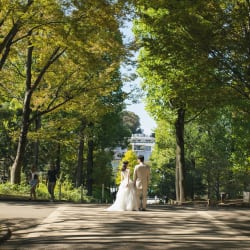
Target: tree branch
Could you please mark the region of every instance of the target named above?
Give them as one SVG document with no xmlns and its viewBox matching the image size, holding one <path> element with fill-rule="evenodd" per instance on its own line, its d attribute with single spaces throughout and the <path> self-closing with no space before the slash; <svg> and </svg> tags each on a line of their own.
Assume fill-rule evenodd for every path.
<svg viewBox="0 0 250 250">
<path fill-rule="evenodd" d="M 205 109 L 204 107 L 203 109 L 194 116 L 188 120 L 184 122 L 186 124 L 196 119 Z"/>
<path fill-rule="evenodd" d="M 42 78 L 46 72 L 49 67 L 66 51 L 66 49 L 64 49 L 59 53 L 58 53 L 60 49 L 60 47 L 57 47 L 51 55 L 49 59 L 40 72 L 40 73 L 35 81 L 33 85 L 32 90 L 35 90 L 39 84 Z"/>
</svg>

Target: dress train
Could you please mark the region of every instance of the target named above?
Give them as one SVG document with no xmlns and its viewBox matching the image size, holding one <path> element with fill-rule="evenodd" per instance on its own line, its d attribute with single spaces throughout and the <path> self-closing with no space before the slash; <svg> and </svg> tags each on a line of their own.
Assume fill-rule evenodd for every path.
<svg viewBox="0 0 250 250">
<path fill-rule="evenodd" d="M 127 180 L 123 180 L 120 185 L 117 193 L 115 202 L 108 208 L 105 210 L 110 211 L 131 211 L 138 210 L 137 200 L 136 195 L 136 191 L 134 185 L 134 183 L 130 180 L 129 179 L 129 184 Z"/>
</svg>

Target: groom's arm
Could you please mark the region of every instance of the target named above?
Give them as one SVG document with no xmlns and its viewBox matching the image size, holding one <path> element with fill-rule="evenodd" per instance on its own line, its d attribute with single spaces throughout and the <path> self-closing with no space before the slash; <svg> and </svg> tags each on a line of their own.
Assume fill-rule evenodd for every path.
<svg viewBox="0 0 250 250">
<path fill-rule="evenodd" d="M 148 186 L 150 182 L 150 168 L 148 166 L 148 171 L 147 180 Z"/>
</svg>

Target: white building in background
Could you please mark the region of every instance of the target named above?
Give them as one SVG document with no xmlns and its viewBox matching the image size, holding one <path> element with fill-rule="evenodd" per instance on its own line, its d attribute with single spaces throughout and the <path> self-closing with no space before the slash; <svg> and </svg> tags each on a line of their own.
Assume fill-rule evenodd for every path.
<svg viewBox="0 0 250 250">
<path fill-rule="evenodd" d="M 133 134 L 129 141 L 132 147 L 132 151 L 134 151 L 137 156 L 139 155 L 143 155 L 144 157 L 145 162 L 149 160 L 155 144 L 155 138 L 151 136 L 148 136 L 144 134 Z M 114 178 L 117 176 L 118 167 L 121 160 L 124 156 L 128 149 L 126 148 L 116 147 L 114 150 L 114 157 L 112 163 L 112 170 Z M 150 202 L 157 202 L 156 198 L 152 201 L 147 201 Z"/>
<path fill-rule="evenodd" d="M 134 151 L 138 157 L 138 155 L 143 155 L 145 161 L 148 161 L 151 155 L 153 148 L 155 144 L 155 138 L 151 136 L 148 136 L 144 134 L 133 134 L 129 141 L 132 147 L 132 151 Z M 112 163 L 113 167 L 113 169 L 117 169 L 119 164 L 119 163 L 124 156 L 125 152 L 126 154 L 127 148 L 123 149 L 120 147 L 116 147 L 114 151 L 114 158 Z"/>
<path fill-rule="evenodd" d="M 153 148 L 155 144 L 155 138 L 151 136 L 148 136 L 144 134 L 133 134 L 131 138 L 130 139 L 130 143 L 132 146 L 132 151 L 134 151 L 138 157 L 138 155 L 143 155 L 145 161 L 148 161 L 150 157 L 153 150 Z"/>
</svg>

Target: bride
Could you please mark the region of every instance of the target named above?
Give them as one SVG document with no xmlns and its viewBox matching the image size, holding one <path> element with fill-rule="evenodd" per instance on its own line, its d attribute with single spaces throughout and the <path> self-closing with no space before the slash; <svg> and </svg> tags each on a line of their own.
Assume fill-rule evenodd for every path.
<svg viewBox="0 0 250 250">
<path fill-rule="evenodd" d="M 121 183 L 120 185 L 117 193 L 115 202 L 108 208 L 107 207 L 107 211 L 127 211 L 138 210 L 138 208 L 136 196 L 136 191 L 134 185 L 134 184 L 130 178 L 130 172 L 128 167 L 127 169 L 128 163 L 128 161 L 124 161 L 122 166 L 121 173 Z"/>
</svg>

